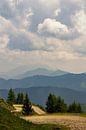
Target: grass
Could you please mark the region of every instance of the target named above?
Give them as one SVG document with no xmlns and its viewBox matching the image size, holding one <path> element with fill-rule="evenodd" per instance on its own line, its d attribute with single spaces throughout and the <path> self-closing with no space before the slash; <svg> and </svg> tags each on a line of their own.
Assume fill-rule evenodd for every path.
<svg viewBox="0 0 86 130">
<path fill-rule="evenodd" d="M 11 107 L 6 103 L 7 102 L 1 101 L 2 103 L 0 105 L 0 130 L 54 130 L 54 128 L 57 128 L 57 130 L 68 130 L 68 129 L 62 126 L 55 125 L 49 124 L 45 125 L 45 124 L 40 125 L 42 124 L 39 125 L 31 123 L 19 118 L 19 117 L 10 112 L 10 111 Z M 8 109 L 9 107 L 10 109 Z"/>
<path fill-rule="evenodd" d="M 49 124 L 45 125 L 39 125 L 33 124 L 24 120 L 19 118 L 20 117 L 15 116 L 7 110 L 3 108 L 0 107 L 0 130 L 53 130 L 53 128 L 61 128 L 58 130 L 68 130 L 66 128 L 54 125 L 47 125 Z"/>
<path fill-rule="evenodd" d="M 5 100 L 1 99 L 0 100 L 0 105 L 1 107 L 11 111 L 12 110 L 14 110 L 14 107 L 8 104 Z"/>
<path fill-rule="evenodd" d="M 57 116 L 77 116 L 86 117 L 86 113 L 58 113 L 48 114 L 48 112 L 45 116 L 49 115 L 52 116 L 50 115 Z"/>
</svg>

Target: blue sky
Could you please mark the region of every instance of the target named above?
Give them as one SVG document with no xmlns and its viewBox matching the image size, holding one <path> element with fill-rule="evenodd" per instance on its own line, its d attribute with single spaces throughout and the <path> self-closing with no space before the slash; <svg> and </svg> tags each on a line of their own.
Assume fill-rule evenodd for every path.
<svg viewBox="0 0 86 130">
<path fill-rule="evenodd" d="M 0 0 L 0 72 L 5 72 L 20 66 L 25 66 L 29 69 L 32 68 L 45 67 L 53 69 L 57 69 L 57 68 L 73 72 L 86 72 L 86 1 L 84 0 L 49 0 Z"/>
</svg>

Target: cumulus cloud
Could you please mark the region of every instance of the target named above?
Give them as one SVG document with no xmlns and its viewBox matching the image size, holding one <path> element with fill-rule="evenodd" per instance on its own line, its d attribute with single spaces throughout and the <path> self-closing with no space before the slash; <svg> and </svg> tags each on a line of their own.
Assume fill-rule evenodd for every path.
<svg viewBox="0 0 86 130">
<path fill-rule="evenodd" d="M 48 18 L 44 20 L 43 23 L 39 24 L 38 27 L 38 32 L 41 33 L 48 33 L 53 35 L 54 33 L 55 36 L 62 35 L 66 35 L 70 32 L 69 31 L 67 26 L 63 24 L 58 21 L 54 20 L 56 19 L 50 19 Z"/>
</svg>

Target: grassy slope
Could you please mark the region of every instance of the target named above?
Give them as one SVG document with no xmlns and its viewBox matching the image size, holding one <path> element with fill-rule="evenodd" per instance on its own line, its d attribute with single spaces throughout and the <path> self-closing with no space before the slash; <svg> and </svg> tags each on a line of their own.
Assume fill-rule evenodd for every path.
<svg viewBox="0 0 86 130">
<path fill-rule="evenodd" d="M 13 108 L 15 107 L 10 106 L 7 102 L 2 99 L 0 99 L 0 105 L 1 107 L 6 109 L 10 111 L 15 109 Z"/>
<path fill-rule="evenodd" d="M 0 130 L 53 130 L 53 128 L 58 128 L 58 126 L 52 125 L 38 125 L 30 123 L 24 120 L 19 118 L 19 117 L 16 116 L 8 110 L 6 110 L 10 107 L 10 106 L 6 104 L 5 106 L 5 101 L 3 104 L 3 101 L 0 105 Z M 64 128 L 60 128 L 62 129 L 58 129 L 61 130 L 67 130 Z M 2 103 L 3 105 L 1 105 Z M 3 107 L 4 106 L 4 109 Z M 6 108 L 7 106 L 7 109 Z"/>
<path fill-rule="evenodd" d="M 0 107 L 0 130 L 51 130 L 56 127 L 57 129 L 58 127 L 54 125 L 37 125 L 27 122 L 26 121 L 19 118 L 15 116 L 7 110 L 3 108 Z M 62 128 L 59 130 L 67 130 L 63 128 Z"/>
</svg>

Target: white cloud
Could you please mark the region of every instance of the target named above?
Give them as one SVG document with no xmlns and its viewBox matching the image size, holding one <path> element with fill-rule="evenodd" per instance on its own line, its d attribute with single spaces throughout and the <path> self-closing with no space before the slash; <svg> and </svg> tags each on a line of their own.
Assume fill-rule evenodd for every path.
<svg viewBox="0 0 86 130">
<path fill-rule="evenodd" d="M 61 35 L 65 35 L 69 33 L 68 27 L 67 26 L 63 24 L 58 21 L 55 20 L 57 19 L 52 19 L 48 18 L 44 20 L 43 23 L 39 24 L 38 27 L 38 32 L 41 33 L 47 33 L 45 32 L 52 34 L 56 35 L 54 36 Z"/>
<path fill-rule="evenodd" d="M 76 30 L 81 34 L 86 35 L 86 13 L 82 10 L 78 11 L 80 12 L 75 12 L 77 13 L 73 16 L 72 17 L 72 21 L 74 25 Z"/>
</svg>

